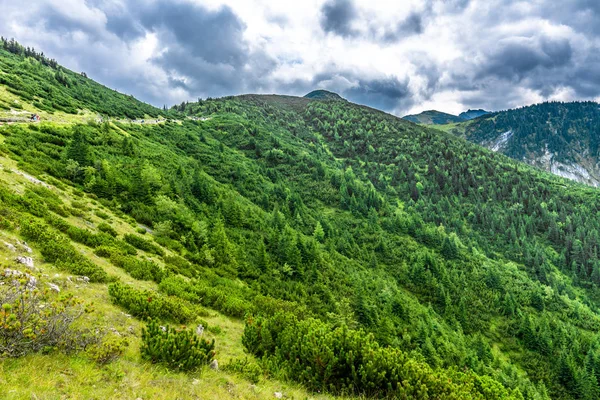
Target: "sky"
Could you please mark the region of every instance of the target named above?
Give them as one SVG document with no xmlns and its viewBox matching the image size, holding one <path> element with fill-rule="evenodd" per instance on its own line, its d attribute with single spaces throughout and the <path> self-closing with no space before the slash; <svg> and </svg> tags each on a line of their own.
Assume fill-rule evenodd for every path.
<svg viewBox="0 0 600 400">
<path fill-rule="evenodd" d="M 503 110 L 548 100 L 600 100 L 600 0 L 307 0 L 28 0 L 0 0 L 0 34 L 43 52 L 67 68 L 80 72 L 105 85 L 160 107 L 203 98 L 248 93 L 275 93 L 301 96 L 315 89 L 330 89 L 351 101 L 401 115 L 433 109 L 456 114 L 467 109 Z"/>
</svg>

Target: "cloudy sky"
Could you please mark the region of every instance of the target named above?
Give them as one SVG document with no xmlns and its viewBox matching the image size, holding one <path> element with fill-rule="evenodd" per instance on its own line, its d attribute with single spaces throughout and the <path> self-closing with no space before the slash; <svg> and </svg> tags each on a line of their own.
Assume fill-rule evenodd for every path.
<svg viewBox="0 0 600 400">
<path fill-rule="evenodd" d="M 401 0 L 114 0 L 0 0 L 0 35 L 15 38 L 24 45 L 33 46 L 72 70 L 81 71 L 103 84 L 158 106 L 175 104 L 185 100 L 245 93 L 272 93 L 302 95 L 318 87 L 335 91 L 350 100 L 401 115 L 431 109 L 457 113 L 469 108 L 500 110 L 547 100 L 600 99 L 600 0 Z"/>
</svg>

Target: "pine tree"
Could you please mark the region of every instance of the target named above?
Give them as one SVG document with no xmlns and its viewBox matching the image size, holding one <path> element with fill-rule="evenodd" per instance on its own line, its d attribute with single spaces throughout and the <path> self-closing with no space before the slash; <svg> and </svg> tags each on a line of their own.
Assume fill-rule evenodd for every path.
<svg viewBox="0 0 600 400">
<path fill-rule="evenodd" d="M 91 156 L 88 142 L 87 141 L 86 136 L 81 127 L 77 126 L 74 130 L 73 137 L 67 149 L 66 154 L 66 160 L 72 160 L 76 161 L 79 165 L 81 167 L 89 166 L 91 163 Z"/>
</svg>

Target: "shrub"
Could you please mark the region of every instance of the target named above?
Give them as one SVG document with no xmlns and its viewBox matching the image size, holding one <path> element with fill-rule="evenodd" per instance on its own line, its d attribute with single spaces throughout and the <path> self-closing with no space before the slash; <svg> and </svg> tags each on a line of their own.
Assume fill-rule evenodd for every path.
<svg viewBox="0 0 600 400">
<path fill-rule="evenodd" d="M 44 258 L 48 262 L 55 263 L 57 267 L 74 274 L 88 276 L 90 281 L 101 282 L 107 282 L 108 276 L 102 268 L 94 264 L 78 252 L 72 245 L 68 239 L 54 231 L 47 226 L 39 222 L 28 220 L 21 224 L 21 234 L 27 239 L 36 244 Z"/>
<path fill-rule="evenodd" d="M 162 280 L 159 286 L 159 290 L 164 293 L 182 298 L 191 302 L 198 303 L 217 310 L 227 315 L 234 317 L 243 317 L 248 313 L 254 311 L 252 303 L 242 298 L 232 287 L 220 288 L 210 286 L 207 282 L 199 280 L 187 281 L 181 277 L 177 276 L 170 276 Z"/>
<path fill-rule="evenodd" d="M 95 249 L 94 250 L 94 254 L 99 257 L 105 258 L 109 258 L 114 254 L 120 254 L 118 250 L 111 246 L 100 246 Z"/>
<path fill-rule="evenodd" d="M 109 214 L 106 213 L 100 210 L 96 210 L 95 213 L 99 218 L 106 220 L 110 218 Z"/>
<path fill-rule="evenodd" d="M 136 279 L 143 280 L 153 280 L 158 283 L 160 283 L 164 275 L 164 273 L 158 264 L 150 260 L 140 259 L 132 256 L 122 255 L 114 251 L 110 256 L 111 263 L 118 267 L 123 269 L 131 276 Z"/>
<path fill-rule="evenodd" d="M 259 383 L 262 376 L 264 375 L 263 370 L 259 364 L 246 358 L 235 358 L 231 359 L 228 363 L 223 366 L 223 370 L 226 371 L 236 372 L 255 384 Z"/>
<path fill-rule="evenodd" d="M 155 244 L 145 239 L 138 235 L 127 234 L 123 236 L 126 242 L 139 249 L 162 256 L 164 255 L 164 250 Z"/>
<path fill-rule="evenodd" d="M 87 351 L 88 355 L 98 364 L 103 365 L 110 363 L 122 355 L 129 343 L 128 343 L 127 339 L 116 336 L 110 336 L 109 338 L 105 338 L 102 342 L 91 346 Z"/>
<path fill-rule="evenodd" d="M 193 308 L 190 304 L 181 299 L 174 297 L 164 296 L 158 293 L 150 291 L 141 291 L 117 282 L 109 285 L 109 295 L 112 302 L 124 308 L 133 315 L 140 318 L 155 318 L 169 320 L 179 323 L 185 323 L 191 320 L 195 315 Z"/>
<path fill-rule="evenodd" d="M 165 364 L 168 368 L 183 371 L 189 371 L 210 363 L 214 359 L 215 353 L 215 340 L 210 341 L 200 338 L 194 331 L 187 329 L 174 329 L 168 326 L 164 327 L 159 326 L 158 321 L 152 320 L 142 330 L 142 343 L 140 351 L 143 358 L 152 362 Z"/>
<path fill-rule="evenodd" d="M 510 399 L 523 398 L 517 390 L 511 391 L 489 377 L 481 377 L 471 372 L 464 373 L 452 370 L 447 371 L 435 370 L 428 365 L 411 358 L 400 349 L 380 346 L 371 334 L 342 327 L 334 328 L 316 319 L 299 320 L 291 314 L 279 313 L 270 318 L 248 318 L 246 324 L 242 341 L 250 353 L 265 359 L 267 365 L 306 385 L 311 390 L 345 394 L 355 394 L 378 397 L 422 399 Z"/>
<path fill-rule="evenodd" d="M 117 231 L 111 226 L 108 223 L 104 222 L 100 222 L 102 223 L 98 224 L 97 229 L 102 232 L 104 232 L 108 234 L 113 237 L 116 237 L 117 235 Z"/>
<path fill-rule="evenodd" d="M 0 355 L 11 357 L 19 357 L 29 353 L 42 351 L 46 352 L 58 349 L 66 352 L 82 350 L 99 339 L 97 335 L 89 331 L 78 330 L 73 327 L 73 323 L 90 310 L 82 302 L 71 295 L 58 295 L 46 290 L 37 289 L 30 276 L 22 273 L 15 278 L 14 274 L 0 286 L 0 302 L 2 306 L 0 313 Z"/>
</svg>

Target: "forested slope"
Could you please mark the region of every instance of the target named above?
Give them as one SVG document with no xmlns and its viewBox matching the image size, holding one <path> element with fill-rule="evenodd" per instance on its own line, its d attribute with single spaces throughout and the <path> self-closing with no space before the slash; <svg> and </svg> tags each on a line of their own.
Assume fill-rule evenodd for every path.
<svg viewBox="0 0 600 400">
<path fill-rule="evenodd" d="M 444 129 L 513 158 L 530 164 L 564 177 L 595 186 L 600 184 L 599 154 L 600 136 L 600 105 L 595 102 L 549 102 L 491 114 L 454 126 L 449 126 Z"/>
<path fill-rule="evenodd" d="M 249 358 L 232 360 L 227 370 L 266 385 L 274 380 L 295 381 L 313 393 L 409 398 L 514 399 L 594 399 L 599 397 L 600 361 L 597 287 L 600 283 L 598 191 L 545 173 L 445 133 L 412 124 L 382 112 L 345 102 L 252 95 L 181 104 L 169 112 L 178 120 L 149 125 L 123 123 L 124 112 L 113 122 L 9 124 L 0 127 L 2 156 L 32 176 L 42 176 L 59 189 L 91 199 L 113 216 L 102 227 L 96 217 L 78 228 L 70 226 L 87 215 L 56 200 L 51 191 L 16 189 L 5 181 L 0 194 L 3 233 L 29 240 L 55 269 L 92 276 L 111 303 L 143 322 L 150 316 L 165 325 L 191 325 L 215 311 L 246 323 L 243 334 L 234 344 L 246 349 Z M 87 249 L 96 256 L 73 261 L 59 250 L 61 242 Z M 215 350 L 227 352 L 234 339 L 216 334 Z M 115 223 L 120 219 L 142 225 L 139 235 Z M 27 58 L 38 72 L 52 69 Z M 2 60 L 24 57 L 2 54 Z M 106 101 L 119 102 L 120 94 Z"/>
</svg>

